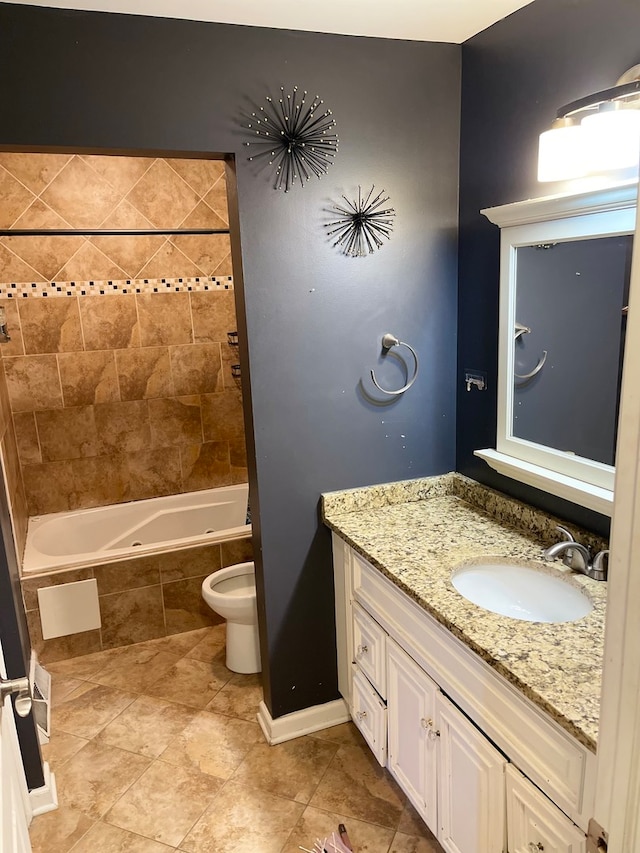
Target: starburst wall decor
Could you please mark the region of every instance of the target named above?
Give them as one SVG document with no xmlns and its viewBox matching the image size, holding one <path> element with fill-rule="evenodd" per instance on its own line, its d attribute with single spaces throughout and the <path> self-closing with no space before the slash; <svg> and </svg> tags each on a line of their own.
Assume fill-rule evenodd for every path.
<svg viewBox="0 0 640 853">
<path fill-rule="evenodd" d="M 375 251 L 383 245 L 383 238 L 389 239 L 393 228 L 394 209 L 382 207 L 390 200 L 388 196 L 383 197 L 385 190 L 380 191 L 373 199 L 374 185 L 364 198 L 359 185 L 357 198 L 352 201 L 342 196 L 348 207 L 334 205 L 332 210 L 341 214 L 341 218 L 326 224 L 329 236 L 336 236 L 333 246 L 340 247 L 345 255 L 353 257 L 362 257 Z"/>
<path fill-rule="evenodd" d="M 257 153 L 247 159 L 252 160 L 269 158 L 269 165 L 276 165 L 274 187 L 288 192 L 298 180 L 302 186 L 314 175 L 319 178 L 326 173 L 337 151 L 339 141 L 334 132 L 336 123 L 331 111 L 323 107 L 324 103 L 317 95 L 308 104 L 306 90 L 300 97 L 297 85 L 290 94 L 286 94 L 281 86 L 281 97 L 276 101 L 266 96 L 267 106 L 254 113 L 248 127 L 257 138 L 244 144 L 257 147 Z"/>
</svg>

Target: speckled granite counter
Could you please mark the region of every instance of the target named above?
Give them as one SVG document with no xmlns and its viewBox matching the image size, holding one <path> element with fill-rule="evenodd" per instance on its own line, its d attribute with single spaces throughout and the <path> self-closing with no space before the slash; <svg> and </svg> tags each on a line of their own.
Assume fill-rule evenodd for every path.
<svg viewBox="0 0 640 853">
<path fill-rule="evenodd" d="M 373 565 L 576 738 L 594 752 L 597 745 L 606 599 L 606 585 L 570 571 L 559 562 L 543 562 L 541 550 L 559 539 L 555 527 L 561 521 L 493 491 L 457 474 L 325 494 L 322 500 L 324 522 Z M 593 602 L 593 613 L 574 622 L 555 624 L 526 622 L 494 614 L 469 602 L 456 591 L 450 579 L 453 568 L 489 558 L 532 565 L 550 573 L 563 573 L 571 583 L 581 588 Z M 569 525 L 578 539 L 598 550 L 607 545 L 596 537 Z"/>
</svg>

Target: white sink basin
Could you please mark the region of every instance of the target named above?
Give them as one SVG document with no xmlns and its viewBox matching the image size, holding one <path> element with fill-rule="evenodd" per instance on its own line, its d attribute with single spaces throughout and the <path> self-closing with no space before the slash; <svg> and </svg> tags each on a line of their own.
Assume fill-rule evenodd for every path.
<svg viewBox="0 0 640 853">
<path fill-rule="evenodd" d="M 593 608 L 589 599 L 578 589 L 560 578 L 536 569 L 512 564 L 484 563 L 455 569 L 450 580 L 459 593 L 470 601 L 492 612 L 524 621 L 556 623 L 576 620 L 589 614 Z"/>
</svg>

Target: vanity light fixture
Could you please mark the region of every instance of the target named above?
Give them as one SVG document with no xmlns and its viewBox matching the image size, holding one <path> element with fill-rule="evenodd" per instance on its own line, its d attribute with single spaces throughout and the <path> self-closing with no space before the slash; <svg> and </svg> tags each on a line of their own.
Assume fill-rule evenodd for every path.
<svg viewBox="0 0 640 853">
<path fill-rule="evenodd" d="M 539 144 L 538 177 L 539 182 L 567 180 L 622 170 L 638 170 L 640 155 L 640 65 L 636 65 L 623 74 L 614 87 L 592 94 L 560 107 L 551 128 L 541 134 Z"/>
</svg>

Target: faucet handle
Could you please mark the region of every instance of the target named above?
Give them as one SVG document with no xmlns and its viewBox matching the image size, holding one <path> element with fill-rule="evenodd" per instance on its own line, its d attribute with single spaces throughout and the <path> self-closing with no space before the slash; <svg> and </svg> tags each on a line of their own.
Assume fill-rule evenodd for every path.
<svg viewBox="0 0 640 853">
<path fill-rule="evenodd" d="M 598 580 L 607 580 L 609 556 L 610 553 L 609 549 L 604 549 L 596 554 L 592 562 L 591 572 L 590 576 Z"/>
</svg>

